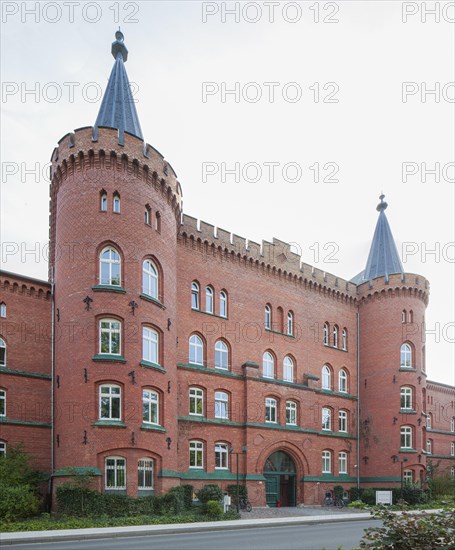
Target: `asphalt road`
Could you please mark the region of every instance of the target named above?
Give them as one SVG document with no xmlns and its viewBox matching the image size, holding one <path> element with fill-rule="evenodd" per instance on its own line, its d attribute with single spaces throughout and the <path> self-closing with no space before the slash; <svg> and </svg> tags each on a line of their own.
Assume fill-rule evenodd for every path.
<svg viewBox="0 0 455 550">
<path fill-rule="evenodd" d="M 224 530 L 208 532 L 157 535 L 140 537 L 127 537 L 103 539 L 87 541 L 82 540 L 51 543 L 15 544 L 11 546 L 2 546 L 14 550 L 155 550 L 291 550 L 336 550 L 341 545 L 344 550 L 355 548 L 359 543 L 366 527 L 382 523 L 374 520 L 366 520 L 307 525 L 285 526 L 231 530 Z"/>
</svg>

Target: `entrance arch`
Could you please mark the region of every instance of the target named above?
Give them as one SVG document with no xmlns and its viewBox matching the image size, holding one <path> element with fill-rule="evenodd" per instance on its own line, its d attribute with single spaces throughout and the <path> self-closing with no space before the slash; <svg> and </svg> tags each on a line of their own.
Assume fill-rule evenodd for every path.
<svg viewBox="0 0 455 550">
<path fill-rule="evenodd" d="M 266 504 L 271 507 L 282 506 L 296 506 L 296 467 L 294 461 L 289 454 L 283 451 L 276 451 L 269 456 L 265 462 L 263 473 L 266 480 Z"/>
</svg>

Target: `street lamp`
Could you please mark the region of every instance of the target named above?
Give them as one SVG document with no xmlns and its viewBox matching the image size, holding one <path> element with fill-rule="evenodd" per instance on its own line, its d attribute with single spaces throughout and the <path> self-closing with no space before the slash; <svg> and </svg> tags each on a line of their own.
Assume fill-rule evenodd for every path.
<svg viewBox="0 0 455 550">
<path fill-rule="evenodd" d="M 241 452 L 234 452 L 234 448 L 232 447 L 229 448 L 229 453 L 236 456 L 236 506 L 237 512 L 238 514 L 240 509 L 239 492 L 239 455 L 244 454 L 246 454 L 246 446 L 243 446 Z"/>
</svg>

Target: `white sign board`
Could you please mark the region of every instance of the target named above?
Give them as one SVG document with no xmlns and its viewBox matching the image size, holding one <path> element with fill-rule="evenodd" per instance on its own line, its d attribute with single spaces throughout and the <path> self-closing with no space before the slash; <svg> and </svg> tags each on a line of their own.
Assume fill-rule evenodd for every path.
<svg viewBox="0 0 455 550">
<path fill-rule="evenodd" d="M 376 504 L 392 504 L 392 491 L 376 491 Z"/>
</svg>

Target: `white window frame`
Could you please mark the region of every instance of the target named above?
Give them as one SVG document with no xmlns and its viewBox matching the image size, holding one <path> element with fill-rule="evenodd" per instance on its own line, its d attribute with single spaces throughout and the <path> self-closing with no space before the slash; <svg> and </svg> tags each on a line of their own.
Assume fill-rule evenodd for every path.
<svg viewBox="0 0 455 550">
<path fill-rule="evenodd" d="M 0 459 L 5 456 L 6 456 L 6 449 L 7 447 L 6 442 L 2 441 L 0 441 Z"/>
<path fill-rule="evenodd" d="M 266 304 L 264 311 L 264 328 L 267 330 L 271 330 L 272 326 L 272 313 L 270 305 Z"/>
<path fill-rule="evenodd" d="M 450 447 L 450 456 L 455 456 L 455 442 L 451 442 Z"/>
<path fill-rule="evenodd" d="M 413 436 L 412 427 L 410 426 L 401 426 L 400 431 L 400 448 L 407 449 L 412 449 L 413 441 Z"/>
<path fill-rule="evenodd" d="M 407 469 L 403 471 L 403 483 L 406 484 L 412 484 L 413 482 L 414 477 L 413 475 L 413 471 L 409 469 Z"/>
<path fill-rule="evenodd" d="M 189 339 L 189 363 L 197 365 L 204 365 L 204 343 L 201 337 L 196 334 L 192 334 Z"/>
<path fill-rule="evenodd" d="M 159 336 L 158 332 L 154 329 L 145 325 L 142 329 L 142 358 L 143 360 L 154 364 L 159 365 Z"/>
<path fill-rule="evenodd" d="M 107 212 L 108 208 L 108 200 L 107 193 L 105 192 L 100 194 L 100 211 L 105 212 Z"/>
<path fill-rule="evenodd" d="M 451 432 L 455 432 L 455 417 L 452 417 L 450 423 L 450 430 Z"/>
<path fill-rule="evenodd" d="M 226 343 L 222 340 L 217 340 L 215 344 L 215 368 L 222 370 L 229 370 L 229 349 Z"/>
<path fill-rule="evenodd" d="M 191 285 L 191 308 L 194 310 L 200 310 L 200 288 L 199 284 L 195 281 L 193 281 Z"/>
<path fill-rule="evenodd" d="M 412 410 L 413 408 L 412 404 L 413 398 L 413 391 L 411 387 L 408 386 L 404 386 L 400 388 L 400 409 L 403 410 Z"/>
<path fill-rule="evenodd" d="M 99 384 L 99 420 L 104 421 L 122 421 L 122 388 L 117 384 Z M 106 403 L 107 400 L 108 411 L 107 416 L 103 416 L 102 412 L 103 406 L 103 399 Z M 114 416 L 113 410 L 114 408 L 114 402 L 117 402 L 118 400 L 118 416 Z"/>
<path fill-rule="evenodd" d="M 145 224 L 150 226 L 151 224 L 151 209 L 150 207 L 146 205 L 144 208 L 144 222 Z"/>
<path fill-rule="evenodd" d="M 322 430 L 325 431 L 332 431 L 332 413 L 331 409 L 327 407 L 323 407 L 322 410 Z"/>
<path fill-rule="evenodd" d="M 225 291 L 221 291 L 220 294 L 220 317 L 222 317 L 227 318 L 228 314 L 228 312 L 227 293 Z"/>
<path fill-rule="evenodd" d="M 332 452 L 329 450 L 323 450 L 322 453 L 322 474 L 331 474 L 332 472 Z"/>
<path fill-rule="evenodd" d="M 105 490 L 109 491 L 112 490 L 126 490 L 126 459 L 123 457 L 114 456 L 110 456 L 105 458 Z M 113 470 L 114 474 L 114 485 L 108 486 L 108 472 Z M 119 485 L 119 472 L 123 472 L 124 483 Z M 108 461 L 113 461 L 114 464 L 108 465 Z"/>
<path fill-rule="evenodd" d="M 189 468 L 198 469 L 204 469 L 204 442 L 197 440 L 190 440 L 189 443 Z"/>
<path fill-rule="evenodd" d="M 204 416 L 204 391 L 200 388 L 195 387 L 191 387 L 189 390 L 189 415 L 194 416 Z"/>
<path fill-rule="evenodd" d="M 3 302 L 1 302 L 0 305 L 0 317 L 2 318 L 6 318 L 7 312 L 6 304 Z"/>
<path fill-rule="evenodd" d="M 405 342 L 401 345 L 400 352 L 400 368 L 413 368 L 412 346 L 409 343 Z"/>
<path fill-rule="evenodd" d="M 338 422 L 339 432 L 347 433 L 348 431 L 348 414 L 346 410 L 340 410 L 338 414 Z"/>
<path fill-rule="evenodd" d="M 143 388 L 142 393 L 142 405 L 143 417 L 142 421 L 147 424 L 160 425 L 159 410 L 159 394 L 154 390 L 146 388 Z"/>
<path fill-rule="evenodd" d="M 222 419 L 229 419 L 229 393 L 220 390 L 215 392 L 215 407 L 214 414 L 215 418 Z"/>
<path fill-rule="evenodd" d="M 339 464 L 339 474 L 347 474 L 348 472 L 348 456 L 347 452 L 343 451 L 339 452 L 338 460 Z"/>
<path fill-rule="evenodd" d="M 450 472 L 451 477 L 455 477 L 455 466 L 452 466 Z"/>
<path fill-rule="evenodd" d="M 99 258 L 99 284 L 105 286 L 121 287 L 121 270 L 122 270 L 120 253 L 113 246 L 106 246 L 101 252 Z M 107 253 L 107 257 L 103 256 Z M 107 269 L 107 275 L 105 272 Z"/>
<path fill-rule="evenodd" d="M 6 416 L 7 399 L 6 390 L 0 389 L 0 418 L 5 418 Z"/>
<path fill-rule="evenodd" d="M 338 348 L 338 344 L 339 328 L 337 325 L 334 325 L 333 330 L 333 346 L 334 348 Z"/>
<path fill-rule="evenodd" d="M 212 287 L 207 285 L 206 289 L 205 302 L 205 312 L 211 314 L 215 313 L 214 312 L 214 292 Z"/>
<path fill-rule="evenodd" d="M 331 390 L 331 383 L 332 373 L 330 368 L 328 365 L 324 365 L 321 372 L 321 388 L 327 390 Z"/>
<path fill-rule="evenodd" d="M 99 320 L 99 354 L 115 355 L 117 356 L 121 355 L 121 341 L 122 325 L 121 321 L 115 319 L 105 318 Z M 103 351 L 103 334 L 107 334 L 107 342 L 108 346 L 107 347 L 108 351 Z M 113 351 L 115 348 L 115 335 L 118 335 L 118 351 Z M 108 324 L 108 326 L 104 327 L 101 325 Z"/>
<path fill-rule="evenodd" d="M 347 351 L 347 329 L 345 328 L 343 328 L 342 333 L 342 349 L 343 351 Z"/>
<path fill-rule="evenodd" d="M 294 363 L 293 359 L 289 356 L 285 356 L 284 360 L 283 361 L 283 380 L 289 382 L 294 382 Z"/>
<path fill-rule="evenodd" d="M 275 379 L 275 363 L 274 356 L 269 352 L 267 351 L 263 353 L 262 362 L 262 374 L 264 378 Z"/>
<path fill-rule="evenodd" d="M 339 370 L 338 383 L 338 391 L 341 393 L 348 393 L 348 376 L 347 371 L 343 368 Z"/>
<path fill-rule="evenodd" d="M 268 423 L 272 423 L 276 424 L 277 422 L 277 401 L 275 398 L 267 397 L 265 400 L 265 422 Z"/>
<path fill-rule="evenodd" d="M 217 442 L 214 449 L 215 451 L 215 470 L 229 470 L 229 449 L 226 443 Z"/>
<path fill-rule="evenodd" d="M 286 401 L 286 425 L 291 425 L 296 426 L 297 424 L 297 403 L 294 401 L 288 400 L 290 401 Z"/>
<path fill-rule="evenodd" d="M 120 213 L 121 211 L 121 205 L 120 194 L 117 192 L 113 194 L 113 212 L 116 213 Z"/>
<path fill-rule="evenodd" d="M 404 323 L 406 323 L 407 319 L 406 310 L 402 310 L 401 318 L 401 322 Z"/>
<path fill-rule="evenodd" d="M 290 310 L 287 315 L 287 333 L 289 336 L 293 336 L 294 334 L 294 317 L 292 312 Z"/>
<path fill-rule="evenodd" d="M 326 322 L 323 327 L 323 344 L 327 346 L 329 345 L 329 340 L 330 328 L 328 323 Z"/>
<path fill-rule="evenodd" d="M 154 459 L 147 457 L 143 457 L 138 460 L 138 490 L 154 490 Z M 150 482 L 148 485 L 147 478 L 149 478 Z"/>
<path fill-rule="evenodd" d="M 432 450 L 433 444 L 432 446 L 432 441 L 431 439 L 427 439 L 426 446 L 426 450 L 427 454 L 432 454 Z"/>
<path fill-rule="evenodd" d="M 159 279 L 158 270 L 156 266 L 152 260 L 148 259 L 143 261 L 143 267 L 142 272 L 143 276 L 142 281 L 142 293 L 147 296 L 151 297 L 158 300 L 159 286 Z"/>
<path fill-rule="evenodd" d="M 426 417 L 426 428 L 428 429 L 432 429 L 432 414 L 430 413 L 428 413 Z"/>
<path fill-rule="evenodd" d="M 7 363 L 6 362 L 6 343 L 3 338 L 0 338 L 0 367 L 5 367 Z"/>
</svg>

